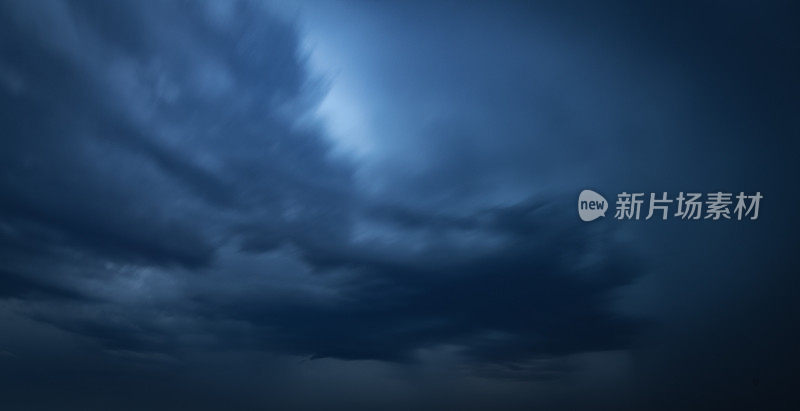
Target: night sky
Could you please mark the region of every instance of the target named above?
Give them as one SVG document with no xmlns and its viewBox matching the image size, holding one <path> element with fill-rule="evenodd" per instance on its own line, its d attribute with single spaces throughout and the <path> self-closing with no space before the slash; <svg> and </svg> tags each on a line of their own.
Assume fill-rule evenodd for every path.
<svg viewBox="0 0 800 411">
<path fill-rule="evenodd" d="M 800 403 L 800 287 L 798 259 L 800 147 L 800 5 L 790 1 L 550 1 L 528 2 L 426 1 L 109 1 L 0 0 L 0 410 L 293 409 L 797 410 Z M 758 219 L 686 220 L 681 218 L 625 220 L 613 218 L 618 193 L 720 192 L 762 194 Z M 587 223 L 577 218 L 577 197 L 584 188 L 599 192 L 611 203 L 606 217 Z"/>
</svg>

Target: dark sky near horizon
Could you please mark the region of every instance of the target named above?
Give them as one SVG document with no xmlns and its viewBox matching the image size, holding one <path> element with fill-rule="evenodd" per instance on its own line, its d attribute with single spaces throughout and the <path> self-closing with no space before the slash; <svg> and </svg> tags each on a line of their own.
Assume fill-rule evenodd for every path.
<svg viewBox="0 0 800 411">
<path fill-rule="evenodd" d="M 0 409 L 722 409 L 796 409 L 800 381 L 797 183 L 800 127 L 800 9 L 793 2 L 475 1 L 38 1 L 6 0 L 0 6 Z M 620 192 L 761 192 L 764 196 L 756 221 L 618 221 L 609 217 L 586 224 L 577 218 L 576 197 L 588 187 L 613 200 Z"/>
</svg>

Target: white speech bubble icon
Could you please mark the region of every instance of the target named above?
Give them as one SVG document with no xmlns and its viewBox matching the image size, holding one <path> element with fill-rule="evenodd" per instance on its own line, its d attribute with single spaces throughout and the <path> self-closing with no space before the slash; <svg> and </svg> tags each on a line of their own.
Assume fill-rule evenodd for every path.
<svg viewBox="0 0 800 411">
<path fill-rule="evenodd" d="M 581 192 L 578 199 L 578 213 L 582 221 L 589 222 L 601 217 L 605 217 L 605 213 L 608 208 L 608 203 L 602 195 L 591 190 L 586 189 Z"/>
</svg>

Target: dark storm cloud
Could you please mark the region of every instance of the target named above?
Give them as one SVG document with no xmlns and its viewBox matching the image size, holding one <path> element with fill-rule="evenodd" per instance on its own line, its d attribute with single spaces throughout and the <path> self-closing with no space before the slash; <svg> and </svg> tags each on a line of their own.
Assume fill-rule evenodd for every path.
<svg viewBox="0 0 800 411">
<path fill-rule="evenodd" d="M 728 3 L 545 2 L 372 2 L 312 3 L 306 12 L 321 14 L 324 56 L 353 60 L 338 78 L 309 72 L 315 44 L 308 49 L 297 26 L 258 2 L 11 1 L 0 4 L 0 382 L 12 408 L 23 408 L 44 391 L 55 395 L 38 403 L 45 408 L 232 408 L 303 403 L 310 408 L 330 407 L 326 398 L 358 408 L 478 408 L 611 409 L 747 407 L 762 393 L 769 405 L 791 392 L 796 359 L 797 280 L 794 257 L 797 195 L 785 178 L 796 175 L 798 73 L 796 6 Z M 625 190 L 760 190 L 766 194 L 761 219 L 751 224 L 578 222 L 573 199 L 581 188 L 596 187 L 607 196 Z M 336 130 L 316 115 L 325 100 L 363 124 L 373 149 L 364 156 L 341 154 Z M 571 398 L 551 404 L 534 397 Z"/>
<path fill-rule="evenodd" d="M 474 246 L 467 253 L 452 245 L 444 244 L 415 255 L 412 261 L 399 261 L 390 257 L 382 259 L 374 248 L 364 247 L 352 256 L 307 256 L 309 261 L 326 267 L 341 265 L 356 271 L 358 275 L 346 283 L 347 299 L 337 305 L 297 303 L 276 306 L 269 301 L 241 301 L 224 303 L 221 309 L 232 316 L 264 327 L 269 332 L 262 338 L 267 345 L 298 354 L 356 359 L 367 358 L 411 360 L 416 350 L 445 345 L 458 346 L 467 355 L 478 360 L 511 361 L 537 356 L 549 356 L 596 350 L 618 349 L 626 346 L 640 325 L 609 310 L 609 291 L 632 280 L 637 273 L 629 258 L 610 248 L 601 251 L 602 260 L 582 265 L 580 260 L 607 238 L 602 233 L 587 239 L 577 227 L 562 224 L 567 218 L 547 204 L 523 204 L 518 206 L 489 210 L 480 215 L 458 218 L 403 214 L 391 221 L 403 225 L 421 226 L 435 231 L 434 238 L 447 238 L 439 231 L 466 226 L 483 236 L 500 235 L 503 246 L 482 250 Z M 219 312 L 221 307 L 212 304 L 211 312 Z M 396 210 L 388 214 L 398 216 Z"/>
<path fill-rule="evenodd" d="M 321 127 L 308 117 L 320 94 L 319 83 L 308 74 L 295 29 L 255 3 L 140 3 L 12 2 L 2 5 L 1 116 L 2 129 L 2 251 L 4 263 L 0 292 L 16 313 L 96 341 L 108 350 L 171 355 L 186 347 L 247 348 L 318 357 L 411 361 L 423 349 L 452 346 L 470 360 L 507 362 L 626 347 L 639 326 L 609 309 L 610 292 L 637 276 L 627 257 L 603 245 L 609 233 L 584 236 L 567 213 L 555 210 L 551 199 L 454 215 L 368 199 L 355 188 L 350 163 L 333 155 Z M 464 167 L 443 164 L 448 180 L 469 178 Z M 429 151 L 444 162 L 457 156 L 453 151 Z M 597 261 L 581 265 L 580 260 L 594 255 Z"/>
<path fill-rule="evenodd" d="M 3 111 L 4 209 L 8 217 L 43 224 L 70 241 L 79 242 L 102 255 L 123 256 L 142 263 L 201 265 L 210 262 L 217 234 L 195 223 L 194 218 L 208 218 L 214 207 L 246 208 L 275 213 L 281 211 L 281 201 L 307 201 L 322 189 L 336 191 L 327 182 L 347 174 L 346 168 L 328 166 L 323 142 L 314 133 L 293 131 L 292 119 L 279 118 L 281 106 L 299 105 L 301 83 L 305 77 L 292 28 L 266 15 L 267 22 L 255 21 L 245 6 L 227 11 L 236 22 L 214 27 L 215 11 L 201 4 L 181 9 L 172 4 L 147 9 L 123 2 L 99 11 L 95 6 L 54 2 L 35 5 L 7 4 L 4 16 L 4 70 L 20 80 L 21 92 L 5 89 Z"/>
<path fill-rule="evenodd" d="M 320 201 L 333 210 L 343 201 L 339 192 L 346 192 L 347 169 L 326 159 L 326 144 L 312 128 L 298 128 L 296 117 L 307 103 L 303 88 L 310 85 L 303 67 L 294 29 L 252 3 L 220 7 L 207 2 L 183 7 L 175 3 L 145 7 L 129 1 L 106 5 L 59 2 L 3 4 L 2 113 L 2 233 L 4 265 L 3 291 L 6 296 L 24 297 L 30 294 L 70 295 L 80 302 L 82 282 L 115 275 L 116 267 L 127 265 L 199 268 L 211 265 L 218 246 L 236 232 L 231 228 L 252 221 L 271 221 L 281 229 L 280 214 L 287 209 L 305 203 Z M 74 326 L 55 319 L 50 322 L 109 340 L 105 318 L 76 318 Z M 129 328 L 121 327 L 111 339 L 122 340 Z"/>
</svg>

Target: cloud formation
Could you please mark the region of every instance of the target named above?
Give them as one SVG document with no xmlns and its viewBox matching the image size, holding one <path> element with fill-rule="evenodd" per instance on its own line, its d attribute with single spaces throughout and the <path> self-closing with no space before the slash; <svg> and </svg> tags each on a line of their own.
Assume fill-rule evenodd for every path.
<svg viewBox="0 0 800 411">
<path fill-rule="evenodd" d="M 3 296 L 16 313 L 95 340 L 109 350 L 171 355 L 185 347 L 238 347 L 312 357 L 413 361 L 424 348 L 453 347 L 475 361 L 506 362 L 626 347 L 638 324 L 610 311 L 609 292 L 635 277 L 636 269 L 611 247 L 600 249 L 605 233 L 586 238 L 549 199 L 455 213 L 381 202 L 361 191 L 353 178 L 353 161 L 334 154 L 322 124 L 312 116 L 324 84 L 309 73 L 294 26 L 257 3 L 167 3 L 146 6 L 136 3 L 11 2 L 3 5 L 2 188 Z M 598 252 L 597 263 L 584 265 L 574 262 Z"/>
<path fill-rule="evenodd" d="M 0 3 L 0 390 L 5 405 L 13 409 L 272 408 L 529 409 L 755 408 L 760 402 L 788 409 L 796 360 L 797 279 L 793 254 L 797 196 L 784 180 L 796 173 L 797 54 L 794 6 L 705 3 L 646 5 L 635 2 L 394 2 L 144 2 L 14 1 Z M 575 200 L 582 189 L 598 190 L 613 205 L 614 193 L 625 191 L 740 190 L 765 193 L 761 218 L 754 224 L 683 224 L 678 220 L 626 224 L 606 218 L 583 224 L 576 215 Z"/>
</svg>

